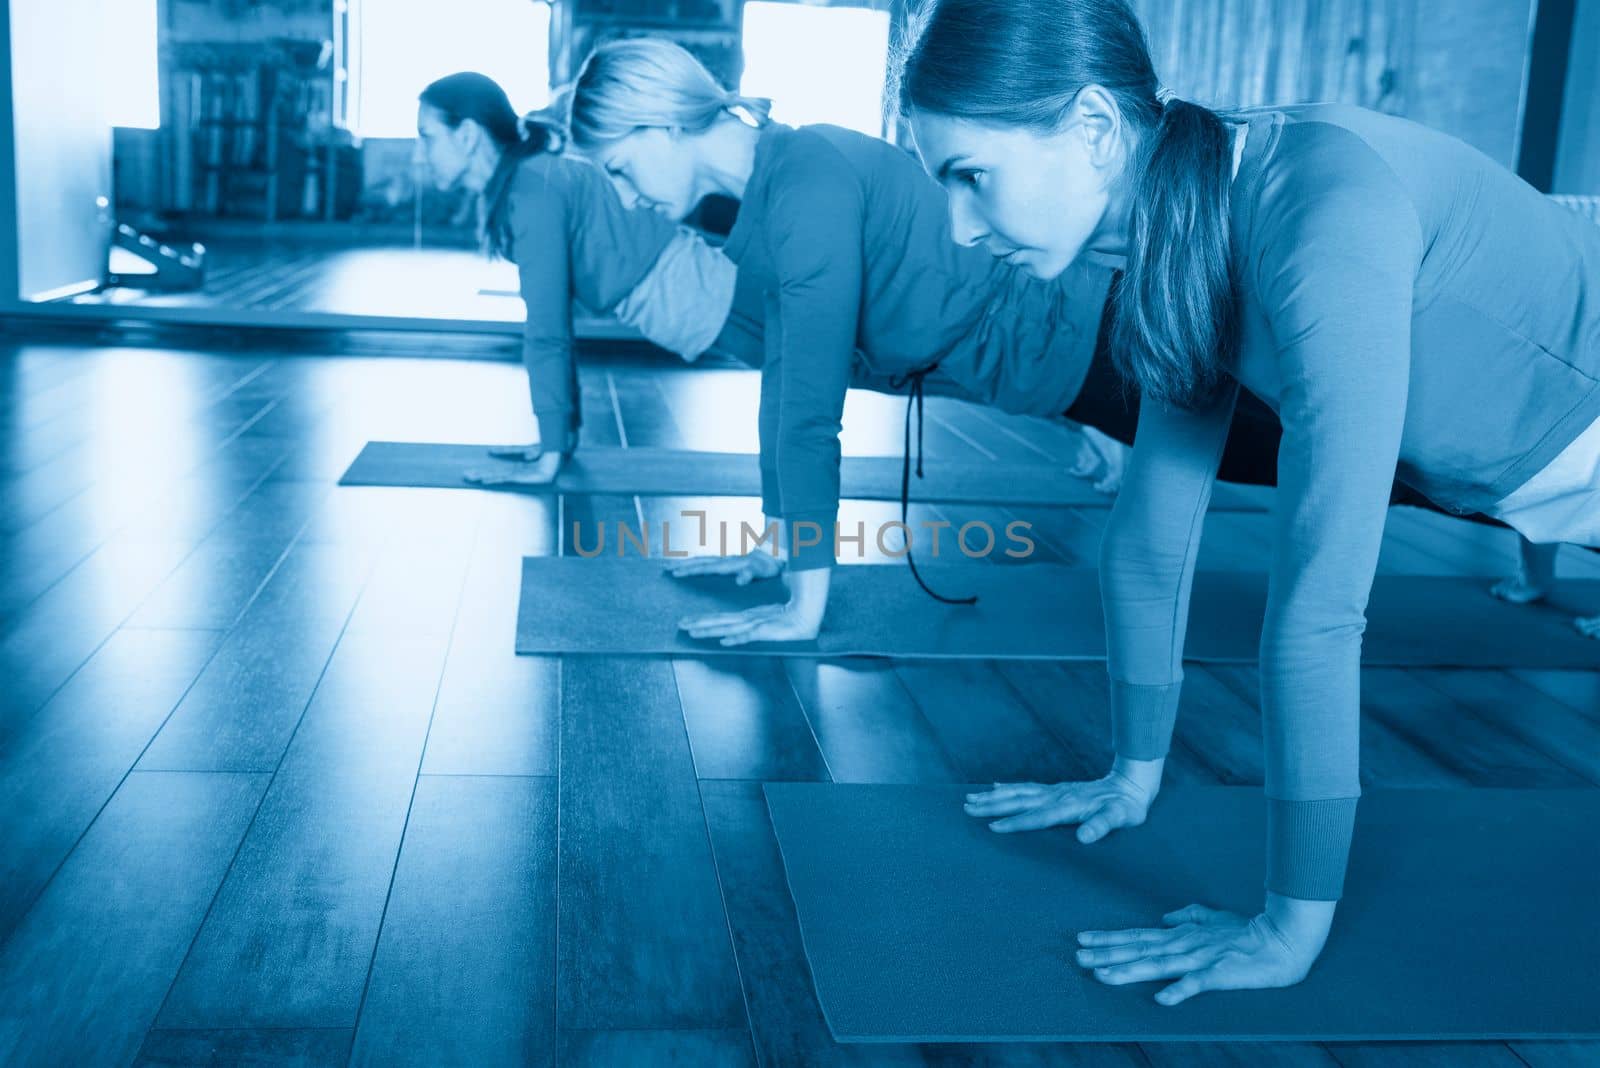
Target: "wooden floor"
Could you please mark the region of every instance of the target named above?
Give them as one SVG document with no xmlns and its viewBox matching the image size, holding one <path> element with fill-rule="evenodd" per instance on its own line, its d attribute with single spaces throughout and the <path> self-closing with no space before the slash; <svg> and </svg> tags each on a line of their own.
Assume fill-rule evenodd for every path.
<svg viewBox="0 0 1600 1068">
<path fill-rule="evenodd" d="M 531 434 L 521 369 L 500 362 L 12 344 L 0 351 L 0 1004 L 0 1063 L 26 1065 L 366 1064 L 783 1065 L 1571 1065 L 1600 1063 L 1600 1047 L 1562 1044 L 844 1047 L 831 1042 L 816 1004 L 759 784 L 763 780 L 918 783 L 1096 775 L 1108 761 L 1104 669 L 1093 665 L 515 658 L 511 653 L 520 555 L 562 552 L 572 521 L 670 516 L 701 505 L 715 516 L 753 514 L 755 501 L 537 499 L 474 492 L 335 488 L 338 473 L 368 438 L 495 442 Z M 1374 787 L 1592 787 L 1600 785 L 1600 674 L 1376 669 L 1364 675 L 1363 780 Z M 679 369 L 616 357 L 584 369 L 585 439 L 596 444 L 753 450 L 755 379 L 748 371 Z M 1260 784 L 1262 773 L 1254 680 L 1245 669 L 1192 669 L 1169 773 L 1175 781 Z M 1515 550 L 1505 534 L 1397 510 L 1382 557 L 1385 571 L 1499 575 Z M 930 457 L 1065 458 L 1073 443 L 1066 430 L 936 400 L 927 440 Z M 1105 509 L 1030 513 L 1045 560 L 1092 563 Z M 1227 515 L 1212 520 L 1205 567 L 1259 567 L 1266 544 L 1265 516 Z M 866 395 L 850 400 L 845 448 L 862 454 L 896 451 L 900 404 Z M 894 504 L 851 504 L 845 518 L 890 518 Z M 1600 559 L 1573 553 L 1567 573 L 1596 576 Z"/>
<path fill-rule="evenodd" d="M 275 238 L 222 240 L 208 245 L 205 284 L 202 290 L 168 294 L 146 293 L 131 285 L 76 298 L 75 302 L 158 308 L 220 307 L 268 312 L 317 312 L 345 315 L 415 317 L 517 324 L 524 318 L 515 265 L 502 261 L 491 262 L 477 249 L 410 245 L 400 243 L 335 245 L 324 239 L 316 241 Z M 139 268 L 137 258 L 118 252 L 114 254 L 112 268 L 134 274 Z"/>
</svg>

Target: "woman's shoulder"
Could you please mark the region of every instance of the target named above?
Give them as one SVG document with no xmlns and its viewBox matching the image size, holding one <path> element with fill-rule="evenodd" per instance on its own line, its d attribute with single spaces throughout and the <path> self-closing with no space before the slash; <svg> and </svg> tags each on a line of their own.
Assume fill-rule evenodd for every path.
<svg viewBox="0 0 1600 1068">
<path fill-rule="evenodd" d="M 870 140 L 857 132 L 831 126 L 814 125 L 797 127 L 784 127 L 767 132 L 766 184 L 773 193 L 792 193 L 796 188 L 805 190 L 809 196 L 854 196 L 859 192 L 864 165 L 860 146 L 854 143 L 856 139 Z"/>
<path fill-rule="evenodd" d="M 1382 185 L 1394 179 L 1393 171 L 1365 134 L 1370 118 L 1386 118 L 1353 106 L 1322 104 L 1282 108 L 1253 114 L 1268 121 L 1251 123 L 1249 138 L 1263 136 L 1268 142 L 1260 173 L 1260 193 L 1270 194 L 1288 190 L 1303 194 L 1337 190 L 1358 185 Z"/>
<path fill-rule="evenodd" d="M 1235 189 L 1235 221 L 1248 225 L 1247 244 L 1258 248 L 1279 243 L 1285 235 L 1348 226 L 1351 233 L 1379 226 L 1397 226 L 1416 217 L 1409 190 L 1367 135 L 1370 121 L 1390 118 L 1347 105 L 1311 105 L 1261 110 L 1244 114 L 1250 121 L 1243 163 Z"/>
<path fill-rule="evenodd" d="M 593 168 L 587 162 L 550 152 L 538 152 L 518 162 L 511 178 L 511 189 L 513 193 L 528 193 L 546 190 L 553 185 L 574 185 L 580 182 L 583 168 Z"/>
</svg>

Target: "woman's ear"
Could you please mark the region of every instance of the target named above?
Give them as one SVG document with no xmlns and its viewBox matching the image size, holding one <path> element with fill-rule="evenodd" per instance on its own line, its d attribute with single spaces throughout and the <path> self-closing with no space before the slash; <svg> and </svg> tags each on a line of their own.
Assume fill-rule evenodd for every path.
<svg viewBox="0 0 1600 1068">
<path fill-rule="evenodd" d="M 463 119 L 454 129 L 452 133 L 463 153 L 470 154 L 478 147 L 483 138 L 484 132 L 482 126 L 474 119 Z"/>
<path fill-rule="evenodd" d="M 1092 165 L 1103 168 L 1117 164 L 1122 157 L 1123 124 L 1120 109 L 1113 94 L 1102 86 L 1092 83 L 1078 91 L 1069 109 L 1067 123 L 1078 128 Z"/>
</svg>

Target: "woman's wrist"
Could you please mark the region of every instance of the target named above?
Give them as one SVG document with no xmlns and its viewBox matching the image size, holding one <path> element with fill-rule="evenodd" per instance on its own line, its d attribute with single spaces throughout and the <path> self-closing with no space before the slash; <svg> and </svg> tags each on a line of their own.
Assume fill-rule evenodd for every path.
<svg viewBox="0 0 1600 1068">
<path fill-rule="evenodd" d="M 1117 756 L 1114 760 L 1111 774 L 1122 778 L 1132 783 L 1148 796 L 1149 800 L 1153 801 L 1159 791 L 1164 769 L 1165 757 L 1152 760 L 1138 760 Z"/>
<path fill-rule="evenodd" d="M 790 597 L 789 609 L 804 620 L 819 625 L 825 613 L 831 582 L 831 568 L 817 568 L 797 571 L 790 569 L 787 573 L 787 580 Z"/>
<path fill-rule="evenodd" d="M 1330 932 L 1338 902 L 1334 901 L 1294 898 L 1269 892 L 1266 899 L 1265 916 L 1297 952 L 1307 954 L 1313 958 L 1320 954 Z"/>
</svg>

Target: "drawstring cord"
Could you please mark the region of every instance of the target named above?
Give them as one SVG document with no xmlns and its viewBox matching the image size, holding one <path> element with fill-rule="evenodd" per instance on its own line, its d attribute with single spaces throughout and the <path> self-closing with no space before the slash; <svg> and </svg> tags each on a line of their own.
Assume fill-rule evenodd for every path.
<svg viewBox="0 0 1600 1068">
<path fill-rule="evenodd" d="M 917 427 L 916 440 L 916 475 L 920 480 L 923 476 L 924 377 L 935 368 L 929 367 L 890 379 L 890 387 L 898 390 L 909 383 L 904 431 L 900 510 L 901 522 L 906 536 L 906 559 L 915 580 L 925 593 L 940 603 L 955 605 L 974 605 L 978 600 L 976 595 L 957 598 L 947 597 L 933 590 L 920 574 L 912 554 L 910 529 L 908 519 L 911 467 L 911 438 L 912 414 L 915 409 Z"/>
</svg>

